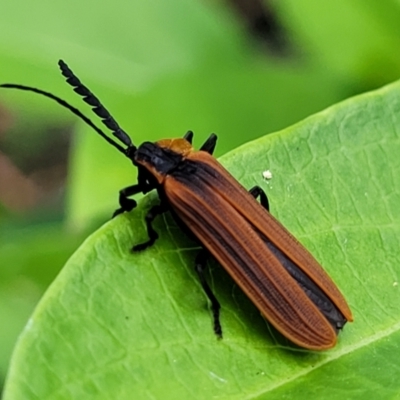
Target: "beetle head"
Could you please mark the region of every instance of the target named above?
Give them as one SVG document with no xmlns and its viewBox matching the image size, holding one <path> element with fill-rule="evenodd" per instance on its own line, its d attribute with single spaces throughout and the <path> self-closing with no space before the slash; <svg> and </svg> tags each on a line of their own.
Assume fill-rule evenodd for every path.
<svg viewBox="0 0 400 400">
<path fill-rule="evenodd" d="M 166 139 L 154 143 L 150 142 L 145 142 L 137 148 L 133 155 L 132 162 L 138 166 L 142 166 L 152 174 L 160 184 L 165 178 L 165 176 L 172 172 L 192 150 L 191 144 L 186 139 Z"/>
</svg>

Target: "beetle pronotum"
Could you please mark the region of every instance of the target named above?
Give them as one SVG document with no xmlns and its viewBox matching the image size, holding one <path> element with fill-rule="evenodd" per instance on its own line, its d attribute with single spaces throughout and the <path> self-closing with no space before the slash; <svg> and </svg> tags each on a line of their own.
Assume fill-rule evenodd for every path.
<svg viewBox="0 0 400 400">
<path fill-rule="evenodd" d="M 211 255 L 221 264 L 269 322 L 286 337 L 299 346 L 309 349 L 322 350 L 335 346 L 338 332 L 348 321 L 352 321 L 352 314 L 344 298 L 331 279 L 314 258 L 269 212 L 268 198 L 258 185 L 247 192 L 212 155 L 218 138 L 213 133 L 201 147 L 199 151 L 195 151 L 192 146 L 193 133 L 189 130 L 183 138 L 162 140 L 155 142 L 145 142 L 137 147 L 100 102 L 80 81 L 64 62 L 60 60 L 59 65 L 67 81 L 93 110 L 111 132 L 124 146 L 110 138 L 78 110 L 53 94 L 31 87 L 15 84 L 4 84 L 0 87 L 32 91 L 53 99 L 82 119 L 109 143 L 129 158 L 138 169 L 138 183 L 120 190 L 119 199 L 120 208 L 115 211 L 114 216 L 134 209 L 138 203 L 129 197 L 156 189 L 161 202 L 149 210 L 145 219 L 149 240 L 133 247 L 133 251 L 143 250 L 154 243 L 159 236 L 152 226 L 153 218 L 167 211 L 199 241 L 203 248 L 196 257 L 195 268 L 203 288 L 211 303 L 215 334 L 223 336 L 219 317 L 220 305 L 205 278 L 206 259 Z"/>
</svg>

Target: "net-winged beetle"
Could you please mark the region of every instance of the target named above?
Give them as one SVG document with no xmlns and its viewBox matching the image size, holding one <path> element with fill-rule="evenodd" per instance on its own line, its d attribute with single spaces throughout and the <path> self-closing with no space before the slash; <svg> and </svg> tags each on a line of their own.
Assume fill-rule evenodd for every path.
<svg viewBox="0 0 400 400">
<path fill-rule="evenodd" d="M 133 251 L 143 250 L 154 243 L 159 236 L 151 224 L 156 216 L 168 211 L 195 236 L 203 248 L 196 257 L 195 268 L 203 288 L 211 303 L 216 335 L 223 336 L 219 318 L 220 304 L 206 281 L 204 272 L 207 258 L 211 255 L 221 264 L 269 322 L 286 337 L 299 346 L 309 349 L 322 350 L 333 347 L 336 343 L 338 333 L 348 321 L 352 321 L 352 315 L 346 301 L 332 280 L 313 257 L 269 212 L 268 198 L 258 185 L 247 192 L 212 155 L 218 138 L 213 133 L 197 152 L 192 148 L 193 133 L 189 130 L 183 138 L 162 140 L 155 142 L 146 142 L 136 147 L 97 98 L 80 81 L 64 62 L 60 60 L 59 65 L 66 80 L 100 118 L 104 124 L 123 145 L 118 143 L 108 136 L 78 110 L 57 96 L 39 89 L 16 84 L 4 84 L 0 87 L 32 91 L 53 99 L 82 119 L 109 143 L 129 158 L 138 169 L 138 182 L 120 191 L 119 200 L 120 208 L 115 211 L 114 216 L 135 209 L 137 202 L 129 197 L 156 189 L 161 202 L 149 210 L 145 218 L 149 240 L 133 247 Z"/>
</svg>

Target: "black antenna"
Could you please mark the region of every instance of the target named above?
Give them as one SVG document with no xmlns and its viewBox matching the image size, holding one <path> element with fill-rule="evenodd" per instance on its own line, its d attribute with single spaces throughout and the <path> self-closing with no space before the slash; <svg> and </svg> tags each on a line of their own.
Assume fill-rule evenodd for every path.
<svg viewBox="0 0 400 400">
<path fill-rule="evenodd" d="M 111 115 L 108 110 L 104 107 L 96 96 L 84 85 L 81 82 L 73 72 L 63 60 L 59 60 L 58 64 L 64 77 L 67 77 L 66 81 L 74 88 L 73 90 L 82 97 L 85 102 L 91 106 L 94 113 L 101 118 L 103 123 L 112 133 L 116 137 L 130 149 L 128 150 L 136 150 L 136 149 L 127 133 L 121 128 Z"/>
<path fill-rule="evenodd" d="M 126 155 L 127 155 L 127 150 L 105 134 L 102 130 L 95 125 L 92 121 L 76 108 L 71 105 L 64 100 L 56 96 L 51 93 L 35 88 L 23 85 L 15 84 L 0 84 L 0 87 L 5 88 L 19 89 L 20 90 L 29 91 L 40 94 L 44 96 L 54 100 L 59 104 L 64 107 L 68 109 L 74 114 L 83 120 L 87 124 L 90 126 L 101 136 L 110 144 Z"/>
</svg>

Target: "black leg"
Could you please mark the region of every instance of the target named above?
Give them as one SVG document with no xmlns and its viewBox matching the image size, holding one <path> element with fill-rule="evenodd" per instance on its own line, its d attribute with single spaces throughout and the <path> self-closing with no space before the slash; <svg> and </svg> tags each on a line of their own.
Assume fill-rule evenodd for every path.
<svg viewBox="0 0 400 400">
<path fill-rule="evenodd" d="M 128 198 L 128 197 L 139 193 L 142 192 L 142 185 L 137 184 L 130 186 L 129 186 L 119 191 L 119 200 L 120 208 L 116 210 L 113 214 L 113 218 L 118 215 L 124 212 L 128 212 L 135 208 L 137 204 L 135 200 L 131 199 Z"/>
<path fill-rule="evenodd" d="M 204 144 L 201 146 L 200 150 L 208 152 L 209 154 L 213 154 L 214 150 L 216 146 L 217 138 L 217 137 L 214 133 L 212 134 L 211 134 Z"/>
<path fill-rule="evenodd" d="M 193 136 L 194 135 L 192 131 L 189 130 L 184 136 L 183 138 L 186 140 L 191 144 L 192 144 Z"/>
<path fill-rule="evenodd" d="M 266 194 L 263 189 L 258 186 L 254 186 L 253 188 L 249 190 L 249 192 L 253 197 L 257 199 L 259 196 L 260 198 L 260 202 L 263 207 L 268 211 L 269 211 L 269 202 Z"/>
<path fill-rule="evenodd" d="M 133 246 L 132 251 L 136 252 L 141 251 L 154 244 L 154 242 L 159 238 L 158 234 L 151 225 L 155 217 L 167 211 L 167 207 L 163 204 L 159 204 L 154 206 L 150 209 L 146 215 L 145 220 L 149 239 L 147 241 L 137 245 Z"/>
<path fill-rule="evenodd" d="M 222 338 L 222 330 L 219 318 L 220 310 L 220 305 L 217 299 L 213 293 L 206 280 L 204 273 L 207 267 L 207 259 L 209 255 L 208 251 L 203 248 L 196 257 L 195 262 L 195 270 L 199 277 L 202 287 L 205 292 L 211 303 L 211 308 L 213 315 L 214 331 L 218 338 Z"/>
</svg>

